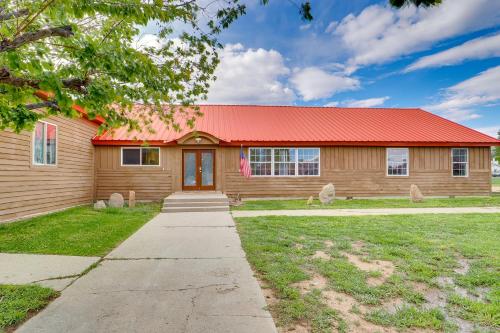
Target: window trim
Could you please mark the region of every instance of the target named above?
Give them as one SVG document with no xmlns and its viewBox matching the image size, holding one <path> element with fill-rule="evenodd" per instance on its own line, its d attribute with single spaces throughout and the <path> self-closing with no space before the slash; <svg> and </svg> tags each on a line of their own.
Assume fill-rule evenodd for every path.
<svg viewBox="0 0 500 333">
<path fill-rule="evenodd" d="M 252 165 L 251 158 L 251 149 L 271 149 L 271 162 L 254 162 L 261 164 L 267 163 L 271 163 L 271 175 L 256 175 L 252 174 L 251 177 L 277 177 L 286 178 L 315 177 L 321 177 L 321 147 L 264 147 L 260 146 L 258 147 L 248 147 L 247 152 L 248 160 L 251 167 L 251 163 Z M 295 149 L 295 162 L 294 160 L 295 168 L 295 175 L 274 175 L 275 168 L 274 153 L 274 149 Z M 298 149 L 316 149 L 319 151 L 318 158 L 318 175 L 298 175 Z M 288 163 L 287 161 L 282 163 Z"/>
<path fill-rule="evenodd" d="M 456 148 L 451 148 L 450 152 L 451 170 L 450 169 L 452 178 L 453 177 L 460 178 L 465 178 L 469 177 L 469 160 L 470 162 L 469 155 L 469 148 L 465 147 L 454 147 Z M 467 153 L 467 159 L 465 163 L 466 166 L 466 175 L 454 175 L 453 172 L 453 164 L 456 163 L 463 163 L 465 162 L 454 162 L 453 159 L 453 151 L 457 149 L 465 149 Z"/>
<path fill-rule="evenodd" d="M 121 163 L 119 164 L 123 167 L 160 167 L 161 165 L 161 147 L 150 147 L 130 146 L 122 146 L 120 150 Z M 159 158 L 158 163 L 157 165 L 143 165 L 142 162 L 142 149 L 158 149 Z M 140 164 L 123 164 L 123 150 L 125 149 L 139 149 L 140 151 Z"/>
<path fill-rule="evenodd" d="M 385 169 L 386 177 L 409 177 L 410 175 L 410 149 L 405 147 L 386 147 L 386 162 Z M 389 151 L 390 149 L 403 150 L 407 151 L 407 163 L 406 174 L 402 175 L 393 175 L 389 174 Z"/>
<path fill-rule="evenodd" d="M 56 131 L 56 148 L 55 152 L 56 154 L 55 163 L 53 164 L 47 164 L 46 162 L 47 158 L 45 149 L 47 141 L 47 131 L 45 130 L 44 133 L 43 143 L 44 151 L 44 163 L 37 163 L 35 160 L 35 140 L 36 124 L 35 122 L 35 127 L 33 131 L 32 132 L 32 147 L 31 151 L 32 157 L 32 165 L 38 167 L 57 167 L 58 165 L 59 153 L 59 143 L 58 125 L 47 121 L 38 120 L 37 123 L 41 123 L 45 125 L 45 129 L 47 125 L 51 125 L 55 127 Z"/>
</svg>

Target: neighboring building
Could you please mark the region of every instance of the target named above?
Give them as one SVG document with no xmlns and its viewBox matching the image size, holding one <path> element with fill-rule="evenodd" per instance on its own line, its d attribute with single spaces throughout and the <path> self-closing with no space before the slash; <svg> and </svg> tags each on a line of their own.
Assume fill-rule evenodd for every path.
<svg viewBox="0 0 500 333">
<path fill-rule="evenodd" d="M 214 190 L 243 197 L 302 197 L 317 194 L 322 186 L 330 182 L 336 185 L 337 196 L 363 197 L 376 196 L 408 196 L 410 184 L 417 184 L 425 195 L 489 195 L 491 191 L 491 146 L 500 145 L 500 141 L 478 132 L 419 109 L 359 109 L 314 107 L 205 105 L 200 107 L 203 116 L 197 119 L 194 130 L 185 125 L 187 116 L 178 116 L 176 121 L 184 128 L 179 132 L 169 129 L 160 120 L 153 123 L 154 132 L 129 132 L 125 129 L 94 137 L 98 125 L 86 120 L 49 118 L 46 125 L 38 125 L 35 133 L 14 134 L 10 132 L 0 132 L 0 142 L 4 143 L 0 160 L 0 221 L 108 198 L 111 193 L 120 191 L 126 198 L 129 190 L 134 190 L 138 200 L 158 200 L 175 191 Z M 247 180 L 239 172 L 241 147 L 250 162 L 253 176 Z M 54 148 L 54 129 L 50 124 L 57 125 Z M 136 111 L 140 112 L 143 106 L 137 106 Z"/>
<path fill-rule="evenodd" d="M 493 176 L 500 177 L 500 163 L 495 160 L 493 160 L 492 163 L 492 172 Z"/>
</svg>

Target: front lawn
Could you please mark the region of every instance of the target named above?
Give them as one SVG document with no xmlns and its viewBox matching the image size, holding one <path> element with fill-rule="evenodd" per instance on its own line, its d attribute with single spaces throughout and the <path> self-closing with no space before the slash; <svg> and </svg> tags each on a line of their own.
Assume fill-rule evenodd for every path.
<svg viewBox="0 0 500 333">
<path fill-rule="evenodd" d="M 103 256 L 128 237 L 160 211 L 160 203 L 151 203 L 149 204 L 139 204 L 134 208 L 107 208 L 103 210 L 95 210 L 89 206 L 76 207 L 55 213 L 8 224 L 0 225 L 0 252 L 19 253 L 30 253 L 87 256 Z"/>
<path fill-rule="evenodd" d="M 312 205 L 308 206 L 306 199 L 284 200 L 256 200 L 244 201 L 242 205 L 232 207 L 232 210 L 285 210 L 308 209 L 352 209 L 375 208 L 416 208 L 445 207 L 475 207 L 500 206 L 500 196 L 493 196 L 489 197 L 467 197 L 445 198 L 427 198 L 421 203 L 413 203 L 408 199 L 399 198 L 377 199 L 357 199 L 349 200 L 341 199 L 335 200 L 331 205 L 323 205 L 316 199 Z"/>
<path fill-rule="evenodd" d="M 452 332 L 462 329 L 470 331 L 475 327 L 480 332 L 494 332 L 500 329 L 500 220 L 500 214 L 471 214 L 435 215 L 430 214 L 405 216 L 322 217 L 293 217 L 273 216 L 249 218 L 237 218 L 237 226 L 248 259 L 260 277 L 272 313 L 278 325 L 284 329 L 305 329 L 317 332 L 331 332 L 333 327 L 342 332 L 376 332 L 412 329 L 419 331 L 424 329 Z"/>
<path fill-rule="evenodd" d="M 0 332 L 3 332 L 7 328 L 12 327 L 24 321 L 29 314 L 41 309 L 49 303 L 51 299 L 57 296 L 58 293 L 49 288 L 46 288 L 35 285 L 0 285 Z"/>
<path fill-rule="evenodd" d="M 493 177 L 492 180 L 492 184 L 495 185 L 500 185 L 500 177 Z"/>
</svg>

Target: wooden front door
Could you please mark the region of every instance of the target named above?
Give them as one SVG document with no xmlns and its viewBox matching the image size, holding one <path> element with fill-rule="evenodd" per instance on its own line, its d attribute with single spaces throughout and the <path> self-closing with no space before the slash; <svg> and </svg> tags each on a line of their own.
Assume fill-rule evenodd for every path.
<svg viewBox="0 0 500 333">
<path fill-rule="evenodd" d="M 183 149 L 183 157 L 182 161 L 183 165 L 182 182 L 182 190 L 215 190 L 215 149 Z"/>
</svg>

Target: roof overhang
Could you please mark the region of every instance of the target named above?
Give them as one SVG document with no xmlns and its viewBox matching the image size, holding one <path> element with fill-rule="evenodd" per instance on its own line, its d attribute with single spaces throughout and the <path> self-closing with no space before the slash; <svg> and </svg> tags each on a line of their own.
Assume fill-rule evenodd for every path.
<svg viewBox="0 0 500 333">
<path fill-rule="evenodd" d="M 213 140 L 219 141 L 204 142 L 204 144 L 215 144 L 226 147 L 238 147 L 242 146 L 263 147 L 313 147 L 336 146 L 379 147 L 483 147 L 500 146 L 500 140 L 496 143 L 458 142 L 356 142 L 320 141 L 316 142 L 284 141 L 238 141 L 228 142 L 219 140 L 213 136 Z M 196 144 L 189 140 L 194 138 L 190 133 L 175 141 L 151 140 L 105 140 L 93 139 L 92 144 L 100 146 L 140 146 L 144 145 L 157 146 L 170 146 Z M 206 139 L 206 136 L 199 137 Z"/>
<path fill-rule="evenodd" d="M 351 141 L 313 141 L 315 142 L 307 141 L 233 141 L 226 143 L 221 143 L 220 146 L 242 146 L 283 147 L 283 146 L 290 147 L 309 147 L 332 146 L 354 146 L 377 147 L 423 147 L 421 146 L 430 147 L 483 147 L 500 146 L 500 139 L 497 143 L 469 142 L 414 142 L 392 141 L 361 141 L 357 142 Z"/>
</svg>

